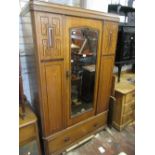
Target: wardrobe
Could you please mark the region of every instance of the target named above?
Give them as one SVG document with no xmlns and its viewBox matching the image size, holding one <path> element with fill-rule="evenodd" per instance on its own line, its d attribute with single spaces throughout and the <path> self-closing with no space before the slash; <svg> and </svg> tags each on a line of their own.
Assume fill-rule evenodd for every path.
<svg viewBox="0 0 155 155">
<path fill-rule="evenodd" d="M 31 64 L 29 60 L 27 65 L 31 73 L 29 76 L 30 86 L 30 91 L 32 100 L 31 104 L 38 117 L 40 126 L 40 133 L 46 155 L 50 155 L 62 153 L 63 151 L 76 143 L 92 134 L 104 129 L 107 121 L 108 107 L 114 62 L 115 58 L 115 51 L 117 40 L 117 36 L 119 19 L 118 16 L 101 12 L 55 4 L 46 2 L 36 1 L 30 1 L 26 7 L 22 11 L 21 16 L 26 17 L 31 19 L 31 23 L 33 44 L 31 47 L 31 53 L 28 59 L 31 59 Z M 30 33 L 30 31 L 28 32 L 25 28 L 25 33 Z"/>
</svg>

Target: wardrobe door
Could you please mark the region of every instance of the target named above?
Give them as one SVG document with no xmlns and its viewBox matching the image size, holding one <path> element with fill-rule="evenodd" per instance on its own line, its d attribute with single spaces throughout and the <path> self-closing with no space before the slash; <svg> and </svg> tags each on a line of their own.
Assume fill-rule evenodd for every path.
<svg viewBox="0 0 155 155">
<path fill-rule="evenodd" d="M 64 95 L 65 90 L 64 81 L 65 77 L 64 58 L 64 52 L 63 45 L 64 47 L 63 32 L 63 16 L 61 15 L 48 13 L 38 12 L 34 12 L 36 11 L 32 12 L 32 18 L 34 34 L 34 40 L 36 44 L 36 51 L 38 66 L 39 64 L 38 71 L 39 76 L 40 98 L 40 108 L 42 124 L 43 132 L 43 136 L 46 137 L 51 135 L 52 134 L 65 128 L 65 110 L 66 108 L 64 106 L 65 102 Z"/>
<path fill-rule="evenodd" d="M 117 41 L 118 27 L 118 23 L 106 21 L 104 21 L 103 28 L 103 33 L 102 48 L 102 55 L 110 55 L 115 54 L 115 52 Z"/>
<path fill-rule="evenodd" d="M 44 123 L 46 136 L 61 130 L 64 126 L 64 84 L 64 62 L 62 61 L 57 61 L 53 62 L 47 62 L 42 64 L 43 69 L 42 74 L 43 72 L 42 79 L 42 89 L 43 105 Z"/>
<path fill-rule="evenodd" d="M 98 82 L 98 77 L 100 57 L 100 52 L 102 28 L 102 22 L 100 21 L 89 19 L 80 18 L 72 17 L 66 17 L 66 29 L 65 27 L 66 33 L 66 54 L 67 52 L 66 61 L 66 68 L 67 94 L 67 121 L 68 126 L 76 123 L 86 119 L 94 115 L 96 110 L 96 102 Z"/>
<path fill-rule="evenodd" d="M 108 110 L 108 106 L 110 94 L 111 83 L 113 70 L 114 60 L 114 56 L 102 56 L 101 59 L 100 69 L 99 84 L 98 92 L 97 109 L 97 113 L 100 113 L 105 111 Z"/>
</svg>

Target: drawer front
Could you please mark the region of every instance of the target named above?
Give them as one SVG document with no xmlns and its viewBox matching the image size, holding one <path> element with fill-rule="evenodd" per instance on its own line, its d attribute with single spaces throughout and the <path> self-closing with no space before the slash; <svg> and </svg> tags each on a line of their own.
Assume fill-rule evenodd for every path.
<svg viewBox="0 0 155 155">
<path fill-rule="evenodd" d="M 122 124 L 125 124 L 132 120 L 134 120 L 134 111 L 130 112 L 129 114 L 123 115 L 122 120 Z"/>
<path fill-rule="evenodd" d="M 134 102 L 130 102 L 132 103 L 126 104 L 124 105 L 123 110 L 123 114 L 126 114 L 134 110 L 135 109 L 135 105 Z"/>
<path fill-rule="evenodd" d="M 98 128 L 104 125 L 105 125 L 107 118 L 107 112 L 105 113 L 95 117 L 94 118 L 87 121 L 88 122 L 80 123 L 80 124 L 73 127 L 65 130 L 63 131 L 52 139 L 47 142 L 48 144 L 48 150 L 49 154 L 53 153 L 65 147 L 66 147 L 74 142 L 80 138 L 83 138 L 81 137 L 85 136 L 91 132 L 95 131 Z"/>
<path fill-rule="evenodd" d="M 134 91 L 126 95 L 125 103 L 127 103 L 135 100 L 135 92 Z"/>
<path fill-rule="evenodd" d="M 19 133 L 19 140 L 20 144 L 24 143 L 24 142 L 29 140 L 35 137 L 36 135 L 36 129 L 35 124 L 33 124 L 20 128 Z"/>
</svg>

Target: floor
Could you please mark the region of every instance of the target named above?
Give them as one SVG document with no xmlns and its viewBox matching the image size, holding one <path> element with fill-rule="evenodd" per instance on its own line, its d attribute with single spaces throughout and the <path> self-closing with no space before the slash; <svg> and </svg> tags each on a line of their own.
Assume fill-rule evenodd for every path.
<svg viewBox="0 0 155 155">
<path fill-rule="evenodd" d="M 86 143 L 71 151 L 65 154 L 68 155 L 135 155 L 135 125 L 133 124 L 128 125 L 123 131 L 120 132 L 113 128 L 109 129 L 110 128 L 107 128 L 99 133 L 92 139 Z M 99 150 L 100 147 L 100 152 Z"/>
</svg>

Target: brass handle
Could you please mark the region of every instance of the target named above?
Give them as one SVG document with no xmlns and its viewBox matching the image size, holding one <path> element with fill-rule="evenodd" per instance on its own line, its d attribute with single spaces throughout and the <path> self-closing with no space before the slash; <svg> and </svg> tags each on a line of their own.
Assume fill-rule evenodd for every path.
<svg viewBox="0 0 155 155">
<path fill-rule="evenodd" d="M 65 143 L 66 142 L 70 141 L 70 139 L 71 138 L 67 137 L 65 138 L 64 139 Z"/>
<path fill-rule="evenodd" d="M 54 37 L 53 33 L 53 29 L 54 28 L 50 27 L 48 29 L 48 47 L 51 48 L 53 47 L 53 37 Z"/>
</svg>

